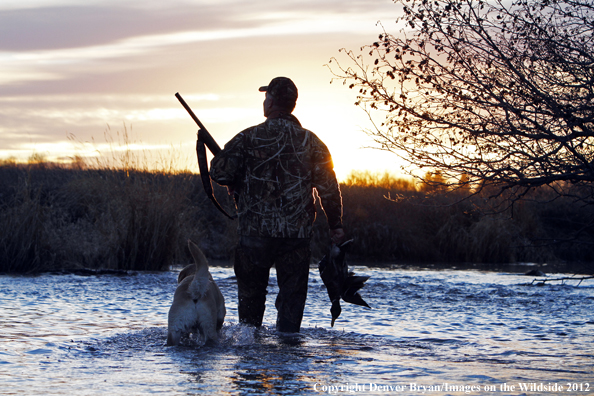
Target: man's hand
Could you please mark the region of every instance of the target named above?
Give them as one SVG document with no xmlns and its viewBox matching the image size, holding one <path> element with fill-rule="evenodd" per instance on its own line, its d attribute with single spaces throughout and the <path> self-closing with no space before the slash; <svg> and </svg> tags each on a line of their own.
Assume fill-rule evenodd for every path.
<svg viewBox="0 0 594 396">
<path fill-rule="evenodd" d="M 345 233 L 343 229 L 344 228 L 338 228 L 330 231 L 330 235 L 331 239 L 334 244 L 340 244 L 345 238 Z"/>
</svg>

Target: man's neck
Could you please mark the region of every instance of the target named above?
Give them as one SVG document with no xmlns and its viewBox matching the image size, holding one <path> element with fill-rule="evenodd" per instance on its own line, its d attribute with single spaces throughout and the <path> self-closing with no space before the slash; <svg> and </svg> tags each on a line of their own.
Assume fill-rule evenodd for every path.
<svg viewBox="0 0 594 396">
<path fill-rule="evenodd" d="M 284 109 L 280 109 L 276 108 L 278 109 L 273 109 L 268 113 L 267 118 L 278 118 L 283 116 L 287 116 L 291 115 L 291 112 Z"/>
<path fill-rule="evenodd" d="M 301 124 L 297 118 L 289 111 L 285 110 L 275 110 L 275 111 L 270 112 L 266 119 L 272 119 L 281 118 L 292 121 L 293 122 L 301 126 Z"/>
</svg>

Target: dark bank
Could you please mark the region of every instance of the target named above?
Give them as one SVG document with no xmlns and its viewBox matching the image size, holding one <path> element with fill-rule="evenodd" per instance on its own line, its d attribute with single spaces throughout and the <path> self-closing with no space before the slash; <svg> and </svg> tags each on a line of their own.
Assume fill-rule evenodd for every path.
<svg viewBox="0 0 594 396">
<path fill-rule="evenodd" d="M 188 172 L 152 172 L 137 170 L 74 168 L 43 162 L 23 165 L 5 162 L 0 167 L 0 273 L 26 273 L 74 268 L 126 270 L 166 270 L 172 265 L 191 261 L 186 245 L 188 238 L 196 241 L 210 259 L 229 260 L 237 239 L 235 222 L 224 217 L 208 201 L 198 175 Z M 594 235 L 590 222 L 594 217 L 594 208 L 573 203 L 569 198 L 552 200 L 546 203 L 528 200 L 517 203 L 509 209 L 498 213 L 489 213 L 494 202 L 480 196 L 458 202 L 453 195 L 416 185 L 410 181 L 389 176 L 354 173 L 341 186 L 344 209 L 344 227 L 354 241 L 349 253 L 351 261 L 362 260 L 374 266 L 418 266 L 446 268 L 472 268 L 492 270 L 510 269 L 522 272 L 528 267 L 544 271 L 587 274 L 593 273 L 594 252 L 591 248 Z M 313 259 L 318 260 L 325 254 L 329 242 L 323 213 L 319 208 L 312 245 Z M 233 204 L 224 190 L 215 185 L 215 196 L 231 212 Z"/>
</svg>

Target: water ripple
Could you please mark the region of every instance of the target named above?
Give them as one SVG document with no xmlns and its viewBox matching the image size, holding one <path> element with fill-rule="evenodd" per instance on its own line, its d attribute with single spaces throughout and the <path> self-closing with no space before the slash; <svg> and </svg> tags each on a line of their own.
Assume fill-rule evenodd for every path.
<svg viewBox="0 0 594 396">
<path fill-rule="evenodd" d="M 159 393 L 174 394 L 320 394 L 318 389 L 362 384 L 382 386 L 419 384 L 498 385 L 519 381 L 594 383 L 594 288 L 561 286 L 528 287 L 522 275 L 466 271 L 389 270 L 361 267 L 356 271 L 372 276 L 362 293 L 373 310 L 343 303 L 343 311 L 334 328 L 330 327 L 329 300 L 318 274 L 312 269 L 302 333 L 290 337 L 274 332 L 275 314 L 276 278 L 273 270 L 264 321 L 267 325 L 261 331 L 237 324 L 236 286 L 232 268 L 214 267 L 212 272 L 226 298 L 228 319 L 223 328 L 220 345 L 206 348 L 196 336 L 184 337 L 179 347 L 165 348 L 167 314 L 175 286 L 176 272 L 133 274 L 129 276 L 109 276 L 43 275 L 34 277 L 0 276 L 0 298 L 3 302 L 0 321 L 3 331 L 0 341 L 0 373 L 5 391 L 30 395 L 55 394 L 109 394 L 118 395 Z"/>
</svg>

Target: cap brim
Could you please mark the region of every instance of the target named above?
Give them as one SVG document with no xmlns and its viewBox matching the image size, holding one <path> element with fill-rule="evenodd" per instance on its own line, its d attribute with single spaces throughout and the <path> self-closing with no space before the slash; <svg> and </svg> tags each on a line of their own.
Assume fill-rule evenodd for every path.
<svg viewBox="0 0 594 396">
<path fill-rule="evenodd" d="M 261 86 L 259 89 L 260 92 L 266 92 L 268 90 L 268 86 Z"/>
</svg>

